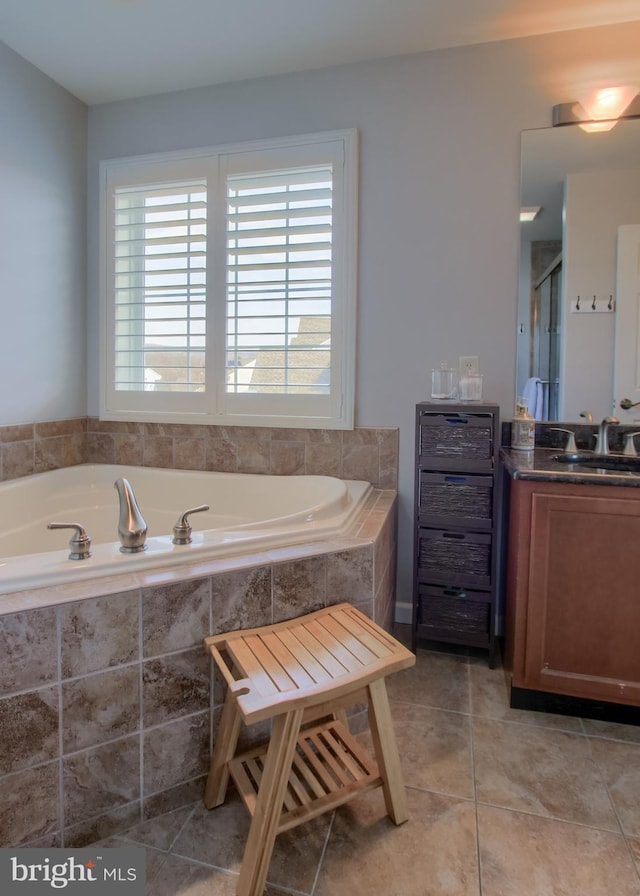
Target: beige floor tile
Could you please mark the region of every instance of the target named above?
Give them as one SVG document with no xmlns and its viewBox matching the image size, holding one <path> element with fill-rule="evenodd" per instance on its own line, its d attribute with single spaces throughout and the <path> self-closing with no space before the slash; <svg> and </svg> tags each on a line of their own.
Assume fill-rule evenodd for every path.
<svg viewBox="0 0 640 896">
<path fill-rule="evenodd" d="M 194 809 L 192 805 L 174 810 L 165 814 L 141 823 L 127 830 L 125 835 L 118 835 L 131 841 L 161 850 L 169 850 Z"/>
<path fill-rule="evenodd" d="M 397 827 L 386 816 L 375 791 L 356 798 L 337 811 L 314 896 L 358 896 L 365 893 L 374 896 L 479 896 L 476 839 L 475 807 L 473 803 L 441 795 L 408 789 L 409 821 Z"/>
<path fill-rule="evenodd" d="M 416 663 L 412 668 L 393 674 L 386 679 L 390 699 L 461 712 L 469 712 L 469 691 L 468 658 L 444 654 L 418 652 Z"/>
<path fill-rule="evenodd" d="M 635 863 L 638 874 L 640 877 L 640 839 L 627 838 L 627 844 L 632 856 Z"/>
<path fill-rule="evenodd" d="M 615 833 L 480 805 L 478 809 L 478 825 L 482 896 L 614 896 L 640 896 L 640 881 L 623 837 Z"/>
<path fill-rule="evenodd" d="M 491 720 L 474 718 L 473 725 L 476 796 L 478 802 L 617 831 L 619 827 L 615 813 L 597 766 L 591 754 L 589 740 L 582 735 Z"/>
<path fill-rule="evenodd" d="M 162 873 L 147 885 L 147 896 L 214 896 L 236 896 L 236 889 L 238 885 L 238 879 L 237 875 L 191 862 L 169 856 L 162 867 Z M 263 896 L 284 896 L 283 891 L 268 886 Z"/>
<path fill-rule="evenodd" d="M 640 743 L 640 726 L 621 724 L 599 720 L 583 719 L 582 722 L 586 733 L 590 736 L 605 738 L 633 743 Z"/>
<path fill-rule="evenodd" d="M 509 705 L 509 692 L 502 669 L 489 669 L 486 663 L 473 659 L 469 663 L 471 706 L 471 711 L 474 716 L 504 720 L 518 723 L 578 732 L 581 733 L 583 729 L 579 718 L 549 713 L 512 709 Z"/>
<path fill-rule="evenodd" d="M 595 738 L 591 742 L 596 761 L 611 795 L 624 833 L 633 837 L 640 837 L 640 745 Z"/>
<path fill-rule="evenodd" d="M 172 853 L 226 870 L 239 873 L 250 824 L 250 817 L 244 805 L 236 794 L 230 790 L 224 805 L 209 811 L 202 805 L 197 807 L 172 848 Z M 326 840 L 331 821 L 331 814 L 326 814 L 277 837 L 269 869 L 268 882 L 275 886 L 285 886 L 305 893 L 311 891 Z"/>
<path fill-rule="evenodd" d="M 468 799 L 474 799 L 473 774 L 472 770 L 470 717 L 464 714 L 410 704 L 391 702 L 394 731 L 399 751 L 405 784 L 416 788 L 436 791 Z M 371 738 L 367 733 L 360 736 L 368 750 L 372 752 Z"/>
</svg>

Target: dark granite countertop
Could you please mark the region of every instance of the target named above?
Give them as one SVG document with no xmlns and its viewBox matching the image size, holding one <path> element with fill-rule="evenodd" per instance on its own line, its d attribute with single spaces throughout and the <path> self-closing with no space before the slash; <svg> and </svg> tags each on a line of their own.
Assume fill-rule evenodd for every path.
<svg viewBox="0 0 640 896">
<path fill-rule="evenodd" d="M 507 472 L 512 479 L 518 479 L 567 482 L 577 484 L 635 487 L 640 489 L 640 473 L 615 471 L 599 472 L 577 464 L 567 464 L 552 459 L 563 452 L 560 448 L 535 448 L 532 452 L 503 447 L 500 451 L 500 457 Z"/>
</svg>

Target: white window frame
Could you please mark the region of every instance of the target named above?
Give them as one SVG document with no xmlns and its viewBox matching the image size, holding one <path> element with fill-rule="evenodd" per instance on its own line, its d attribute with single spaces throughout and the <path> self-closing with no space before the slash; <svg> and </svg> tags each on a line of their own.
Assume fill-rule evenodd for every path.
<svg viewBox="0 0 640 896">
<path fill-rule="evenodd" d="M 100 419 L 115 420 L 338 429 L 354 428 L 355 380 L 357 241 L 357 130 L 336 131 L 186 151 L 100 161 L 100 241 L 99 266 L 100 288 Z M 225 391 L 226 323 L 226 221 L 225 176 L 229 174 L 328 163 L 333 165 L 332 219 L 331 380 L 329 395 L 302 395 L 251 393 L 233 394 Z M 114 343 L 114 276 L 112 260 L 113 195 L 116 188 L 198 177 L 204 174 L 208 181 L 207 274 L 207 390 L 201 393 L 138 391 L 117 391 L 113 385 Z"/>
</svg>

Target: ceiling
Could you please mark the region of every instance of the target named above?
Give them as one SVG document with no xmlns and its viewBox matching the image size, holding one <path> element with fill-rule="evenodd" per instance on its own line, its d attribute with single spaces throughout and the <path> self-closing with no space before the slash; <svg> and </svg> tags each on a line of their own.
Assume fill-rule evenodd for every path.
<svg viewBox="0 0 640 896">
<path fill-rule="evenodd" d="M 94 104 L 250 78 L 274 75 L 418 52 L 595 26 L 640 20 L 640 0 L 415 0 L 0 0 L 0 39 L 85 103 Z"/>
</svg>

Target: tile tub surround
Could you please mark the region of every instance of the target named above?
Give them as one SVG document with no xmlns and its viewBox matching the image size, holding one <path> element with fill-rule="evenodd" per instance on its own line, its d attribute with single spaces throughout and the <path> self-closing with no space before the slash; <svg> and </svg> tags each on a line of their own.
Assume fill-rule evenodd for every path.
<svg viewBox="0 0 640 896">
<path fill-rule="evenodd" d="M 78 847 L 200 799 L 223 697 L 222 683 L 213 674 L 202 642 L 205 635 L 281 621 L 347 599 L 389 630 L 392 624 L 396 551 L 396 494 L 391 490 L 375 490 L 349 535 L 342 539 L 219 560 L 173 573 L 114 577 L 93 582 L 84 594 L 82 583 L 58 589 L 41 589 L 2 597 L 0 629 L 0 846 L 63 846 Z M 363 709 L 351 719 L 355 731 L 367 724 Z M 259 725 L 252 738 L 265 737 Z"/>
<path fill-rule="evenodd" d="M 211 471 L 284 475 L 303 474 L 329 475 L 344 479 L 366 480 L 378 489 L 397 489 L 398 465 L 398 430 L 394 428 L 357 428 L 353 431 L 116 422 L 100 421 L 94 418 L 79 418 L 70 420 L 18 425 L 0 426 L 0 482 L 79 463 L 111 463 Z"/>
</svg>

